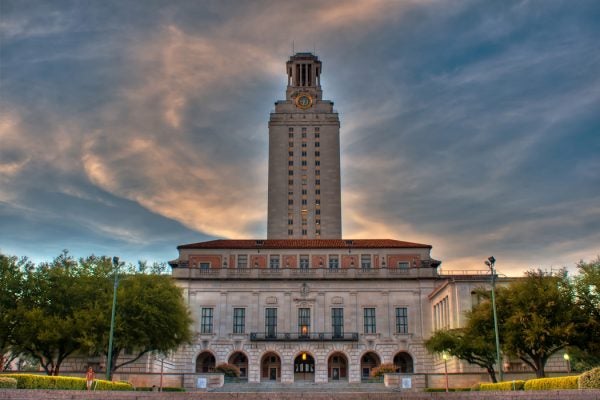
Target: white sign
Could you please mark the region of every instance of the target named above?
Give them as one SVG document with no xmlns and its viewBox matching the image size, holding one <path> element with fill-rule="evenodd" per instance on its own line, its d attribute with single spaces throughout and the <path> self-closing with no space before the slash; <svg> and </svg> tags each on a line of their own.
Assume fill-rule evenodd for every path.
<svg viewBox="0 0 600 400">
<path fill-rule="evenodd" d="M 409 377 L 407 378 L 402 378 L 402 388 L 405 389 L 411 389 L 412 385 L 411 378 Z"/>
<path fill-rule="evenodd" d="M 206 389 L 207 387 L 207 378 L 198 378 L 197 381 L 197 388 L 202 389 Z"/>
</svg>

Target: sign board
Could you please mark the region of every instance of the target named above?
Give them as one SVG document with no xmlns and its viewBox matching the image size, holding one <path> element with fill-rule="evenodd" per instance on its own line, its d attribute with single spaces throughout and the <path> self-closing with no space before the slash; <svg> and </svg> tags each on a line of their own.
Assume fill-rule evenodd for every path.
<svg viewBox="0 0 600 400">
<path fill-rule="evenodd" d="M 206 389 L 207 387 L 207 378 L 202 378 L 202 377 L 197 379 L 197 386 L 195 386 L 199 389 Z"/>
<path fill-rule="evenodd" d="M 401 382 L 402 389 L 411 389 L 412 385 L 411 378 L 409 377 L 405 378 L 402 378 L 402 384 Z"/>
</svg>

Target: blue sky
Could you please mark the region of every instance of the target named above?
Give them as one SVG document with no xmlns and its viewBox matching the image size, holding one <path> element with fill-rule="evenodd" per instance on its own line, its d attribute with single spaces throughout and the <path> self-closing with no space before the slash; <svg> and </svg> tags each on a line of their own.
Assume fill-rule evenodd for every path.
<svg viewBox="0 0 600 400">
<path fill-rule="evenodd" d="M 571 266 L 581 259 L 590 260 L 600 254 L 600 3 L 596 1 L 174 1 L 0 1 L 0 251 L 43 261 L 68 248 L 76 257 L 94 254 L 118 255 L 127 260 L 165 261 L 177 257 L 176 245 L 216 238 L 262 238 L 266 236 L 268 120 L 274 101 L 284 98 L 286 79 L 284 64 L 293 51 L 314 51 L 323 61 L 322 85 L 325 98 L 333 100 L 341 118 L 343 234 L 348 238 L 391 238 L 430 244 L 446 270 L 483 269 L 483 259 L 495 255 L 500 273 L 516 274 L 529 268 Z"/>
</svg>

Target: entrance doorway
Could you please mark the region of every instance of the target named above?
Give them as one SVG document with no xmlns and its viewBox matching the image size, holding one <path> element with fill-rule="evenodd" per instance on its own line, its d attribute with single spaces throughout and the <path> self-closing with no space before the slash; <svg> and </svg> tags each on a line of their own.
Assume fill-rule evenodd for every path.
<svg viewBox="0 0 600 400">
<path fill-rule="evenodd" d="M 281 377 L 281 359 L 277 354 L 273 352 L 269 352 L 264 355 L 261 360 L 261 381 L 280 381 Z"/>
<path fill-rule="evenodd" d="M 361 377 L 364 381 L 370 378 L 370 374 L 372 370 L 380 365 L 380 358 L 376 353 L 372 352 L 367 352 L 362 356 L 361 361 Z"/>
<path fill-rule="evenodd" d="M 329 381 L 347 380 L 347 360 L 346 356 L 342 353 L 336 352 L 331 355 L 328 360 L 328 377 Z"/>
<path fill-rule="evenodd" d="M 315 368 L 315 364 L 314 359 L 309 353 L 303 352 L 296 357 L 294 361 L 294 381 L 309 381 L 314 382 Z"/>
<path fill-rule="evenodd" d="M 400 352 L 395 355 L 393 362 L 397 373 L 414 373 L 413 360 L 409 353 L 404 352 Z"/>
<path fill-rule="evenodd" d="M 215 367 L 216 363 L 215 362 L 215 358 L 213 354 L 207 351 L 206 351 L 199 354 L 196 360 L 196 373 L 207 373 L 214 372 Z"/>
<path fill-rule="evenodd" d="M 245 354 L 241 352 L 235 352 L 230 356 L 229 360 L 229 364 L 232 364 L 236 366 L 240 371 L 240 378 L 243 379 L 247 379 L 248 365 L 248 360 Z"/>
</svg>

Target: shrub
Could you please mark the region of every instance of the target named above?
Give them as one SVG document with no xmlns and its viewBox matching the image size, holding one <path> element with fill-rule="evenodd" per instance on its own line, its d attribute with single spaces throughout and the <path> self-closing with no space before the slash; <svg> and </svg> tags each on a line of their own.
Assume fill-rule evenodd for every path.
<svg viewBox="0 0 600 400">
<path fill-rule="evenodd" d="M 15 379 L 17 382 L 17 388 L 22 389 L 50 389 L 73 390 L 86 390 L 86 381 L 84 378 L 61 376 L 50 376 L 30 374 L 11 374 L 9 375 L 0 375 L 0 377 L 7 377 Z M 114 382 L 99 380 L 95 380 L 94 387 L 97 390 L 133 390 L 133 386 L 126 382 Z"/>
<path fill-rule="evenodd" d="M 13 378 L 7 377 L 0 377 L 0 388 L 11 389 L 13 389 L 17 388 L 17 380 Z"/>
<path fill-rule="evenodd" d="M 384 374 L 389 373 L 396 373 L 396 369 L 397 369 L 393 364 L 389 363 L 385 363 L 373 369 L 372 370 L 370 376 L 373 377 L 382 377 Z"/>
<path fill-rule="evenodd" d="M 579 389 L 600 389 L 600 366 L 584 373 L 579 376 Z"/>
<path fill-rule="evenodd" d="M 526 381 L 520 380 L 514 380 L 512 381 L 507 381 L 496 383 L 479 383 L 479 391 L 506 391 L 519 390 L 523 390 Z"/>
<path fill-rule="evenodd" d="M 240 371 L 238 367 L 232 364 L 227 363 L 223 363 L 216 366 L 215 371 L 223 373 L 226 377 L 239 377 L 240 375 Z"/>
<path fill-rule="evenodd" d="M 579 376 L 566 376 L 564 377 L 545 378 L 533 379 L 529 380 L 525 383 L 524 390 L 543 390 L 566 389 L 577 389 Z"/>
</svg>

